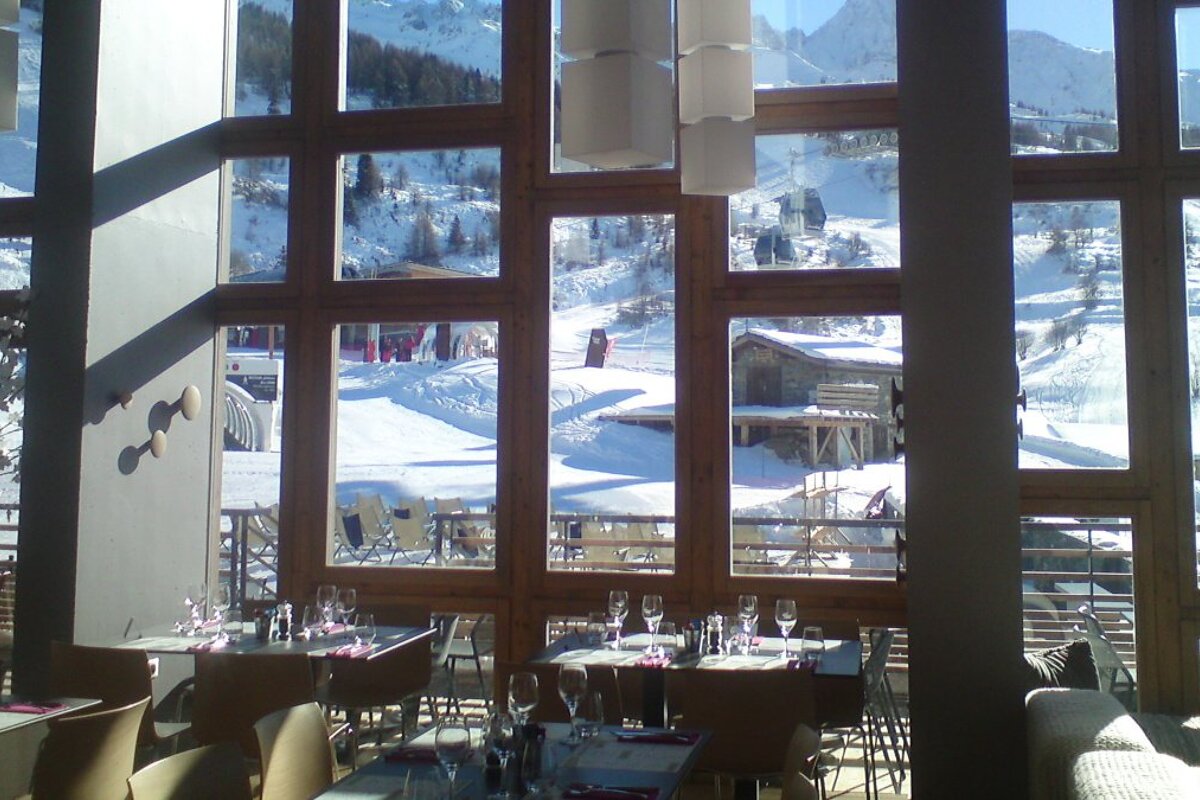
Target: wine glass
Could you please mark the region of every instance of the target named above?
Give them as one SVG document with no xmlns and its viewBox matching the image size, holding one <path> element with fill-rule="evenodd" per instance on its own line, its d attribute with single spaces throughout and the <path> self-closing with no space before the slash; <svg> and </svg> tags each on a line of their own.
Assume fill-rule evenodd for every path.
<svg viewBox="0 0 1200 800">
<path fill-rule="evenodd" d="M 586 667 L 581 664 L 563 664 L 560 668 L 558 679 L 558 692 L 568 710 L 571 727 L 571 732 L 566 742 L 571 745 L 577 744 L 581 741 L 577 725 L 577 713 L 579 705 L 586 693 L 587 687 L 587 674 Z"/>
<path fill-rule="evenodd" d="M 803 629 L 801 645 L 802 656 L 805 661 L 817 661 L 824 649 L 824 641 L 822 628 L 818 626 L 807 626 Z"/>
<path fill-rule="evenodd" d="M 188 611 L 188 623 L 190 627 L 189 634 L 198 632 L 202 626 L 205 616 L 205 609 L 207 598 L 207 586 L 203 583 L 187 586 L 184 603 Z"/>
<path fill-rule="evenodd" d="M 447 714 L 440 717 L 435 736 L 435 750 L 438 759 L 447 772 L 449 779 L 449 799 L 453 800 L 455 793 L 455 782 L 458 769 L 469 757 L 471 746 L 470 732 L 467 726 L 465 718 L 452 714 Z"/>
<path fill-rule="evenodd" d="M 537 706 L 539 698 L 538 682 L 536 674 L 526 672 L 518 672 L 510 675 L 508 687 L 509 708 L 518 724 L 523 725 L 527 723 L 531 712 Z"/>
<path fill-rule="evenodd" d="M 500 784 L 502 788 L 496 797 L 506 798 L 510 796 L 507 780 L 507 765 L 513 753 L 515 742 L 515 723 L 512 715 L 507 712 L 496 710 L 489 714 L 485 721 L 484 732 L 484 745 L 495 752 L 500 761 Z"/>
<path fill-rule="evenodd" d="M 332 622 L 334 609 L 338 594 L 337 586 L 330 584 L 323 584 L 318 587 L 316 598 L 317 605 L 322 612 L 323 622 L 327 625 Z"/>
<path fill-rule="evenodd" d="M 663 603 L 661 595 L 649 594 L 643 596 L 642 615 L 651 636 L 651 642 L 644 652 L 648 655 L 653 655 L 656 651 L 654 642 L 658 627 L 662 620 L 664 614 Z"/>
<path fill-rule="evenodd" d="M 757 596 L 752 594 L 743 594 L 738 596 L 738 616 L 741 626 L 741 647 L 742 655 L 747 655 L 750 649 L 751 637 L 754 625 L 758 622 L 758 603 Z"/>
<path fill-rule="evenodd" d="M 229 638 L 225 631 L 226 615 L 231 605 L 231 598 L 230 587 L 226 584 L 219 584 L 215 587 L 211 600 L 211 605 L 214 619 L 219 629 L 214 640 L 228 642 Z"/>
<path fill-rule="evenodd" d="M 775 620 L 783 638 L 783 648 L 782 655 L 784 659 L 788 658 L 788 638 L 797 621 L 797 611 L 795 599 L 777 599 L 775 613 Z"/>
<path fill-rule="evenodd" d="M 338 592 L 335 610 L 338 620 L 343 626 L 348 624 L 357 606 L 357 596 L 356 589 L 352 588 L 343 588 Z"/>
<path fill-rule="evenodd" d="M 355 618 L 355 630 L 354 645 L 360 645 L 364 644 L 369 645 L 373 643 L 376 637 L 377 633 L 372 613 L 358 613 Z"/>
<path fill-rule="evenodd" d="M 608 614 L 613 619 L 616 631 L 614 643 L 614 649 L 620 650 L 621 638 L 621 631 L 624 620 L 628 613 L 628 593 L 624 590 L 613 590 L 609 592 L 608 605 Z"/>
<path fill-rule="evenodd" d="M 323 612 L 321 608 L 315 605 L 310 604 L 305 606 L 302 617 L 302 627 L 304 631 L 305 638 L 309 640 L 315 639 L 319 635 L 323 622 Z"/>
</svg>

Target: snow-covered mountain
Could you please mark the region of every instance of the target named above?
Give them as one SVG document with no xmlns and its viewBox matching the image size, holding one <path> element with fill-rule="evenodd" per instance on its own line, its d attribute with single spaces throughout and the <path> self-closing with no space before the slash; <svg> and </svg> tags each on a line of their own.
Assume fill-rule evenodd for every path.
<svg viewBox="0 0 1200 800">
<path fill-rule="evenodd" d="M 1076 114 L 1081 111 L 1102 112 L 1110 116 L 1115 108 L 1115 69 L 1113 52 L 1076 47 L 1039 31 L 1016 30 L 1009 33 L 1009 50 L 1010 102 L 1044 110 L 1051 116 Z"/>
</svg>

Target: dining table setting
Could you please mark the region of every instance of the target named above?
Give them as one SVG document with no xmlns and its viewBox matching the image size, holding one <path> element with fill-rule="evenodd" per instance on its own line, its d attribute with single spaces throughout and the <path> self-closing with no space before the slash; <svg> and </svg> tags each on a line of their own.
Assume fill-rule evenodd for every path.
<svg viewBox="0 0 1200 800">
<path fill-rule="evenodd" d="M 11 695 L 1 695 L 0 700 L 0 735 L 34 724 L 99 705 L 101 700 L 94 698 L 84 698 L 62 697 L 34 699 Z"/>
</svg>

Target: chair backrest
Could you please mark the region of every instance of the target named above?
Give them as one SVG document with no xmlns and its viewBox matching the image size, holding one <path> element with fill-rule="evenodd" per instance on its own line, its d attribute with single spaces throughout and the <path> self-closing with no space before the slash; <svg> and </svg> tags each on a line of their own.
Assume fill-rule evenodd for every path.
<svg viewBox="0 0 1200 800">
<path fill-rule="evenodd" d="M 1098 618 L 1089 604 L 1083 603 L 1077 610 L 1083 620 L 1085 626 L 1085 630 L 1096 636 L 1107 638 L 1108 635 L 1103 625 Z"/>
<path fill-rule="evenodd" d="M 461 498 L 435 498 L 435 511 L 440 514 L 455 513 L 461 513 L 467 510 Z"/>
<path fill-rule="evenodd" d="M 817 788 L 811 779 L 801 774 L 785 776 L 782 787 L 781 800 L 817 800 L 820 796 Z"/>
<path fill-rule="evenodd" d="M 118 708 L 50 720 L 47 724 L 48 731 L 35 765 L 32 783 L 32 797 L 36 800 L 126 800 L 128 793 L 128 779 L 133 771 L 139 726 L 150 702 L 148 697 Z"/>
<path fill-rule="evenodd" d="M 128 780 L 131 800 L 212 800 L 217 797 L 223 800 L 251 800 L 252 796 L 249 780 L 241 750 L 236 744 L 229 742 L 188 750 L 162 759 L 147 766 L 130 776 Z"/>
<path fill-rule="evenodd" d="M 801 775 L 813 778 L 821 750 L 821 738 L 819 733 L 807 724 L 802 722 L 797 725 L 790 741 L 785 755 L 783 771 L 785 785 L 790 775 Z"/>
<path fill-rule="evenodd" d="M 54 696 L 99 698 L 102 704 L 99 710 L 119 708 L 152 695 L 152 678 L 146 653 L 141 650 L 87 646 L 53 641 L 51 645 L 49 692 Z M 140 746 L 154 745 L 157 741 L 152 710 L 148 704 L 139 729 L 138 742 Z"/>
<path fill-rule="evenodd" d="M 334 750 L 329 740 L 329 728 L 325 726 L 325 714 L 316 703 L 303 703 L 290 708 L 273 711 L 254 724 L 254 732 L 258 737 L 258 751 L 262 753 L 263 787 L 259 800 L 293 800 L 297 798 L 311 798 L 334 781 Z"/>
<path fill-rule="evenodd" d="M 874 702 L 878 700 L 878 693 L 881 689 L 886 669 L 887 661 L 894 638 L 894 632 L 888 629 L 874 629 L 870 631 L 871 651 L 863 666 L 864 686 L 868 702 Z"/>
<path fill-rule="evenodd" d="M 442 614 L 436 623 L 439 630 L 437 639 L 435 643 L 432 666 L 437 667 L 444 667 L 448 659 L 460 619 L 458 614 Z"/>
<path fill-rule="evenodd" d="M 195 654 L 196 674 L 191 733 L 199 744 L 211 744 L 227 741 L 237 742 L 248 757 L 257 756 L 257 742 L 253 728 L 254 723 L 267 713 L 311 701 L 314 697 L 313 677 L 309 657 L 303 653 L 267 654 L 207 652 Z"/>
<path fill-rule="evenodd" d="M 495 617 L 491 614 L 483 614 L 476 622 L 470 633 L 470 640 L 475 658 L 492 654 L 495 648 Z"/>
<path fill-rule="evenodd" d="M 278 710 L 266 715 L 255 723 L 254 728 L 261 757 L 261 771 L 262 779 L 260 800 L 296 800 L 313 797 L 331 784 L 334 779 L 335 760 L 324 715 L 318 703 L 310 702 Z"/>
<path fill-rule="evenodd" d="M 760 670 L 733 672 L 717 669 L 690 670 L 668 670 L 666 675 L 669 698 L 672 684 L 679 684 L 678 728 L 712 730 L 712 739 L 699 757 L 698 768 L 738 776 L 759 776 L 782 774 L 788 745 L 799 722 L 816 728 L 812 674 L 806 670 Z"/>
<path fill-rule="evenodd" d="M 429 536 L 428 513 L 424 499 L 420 498 L 414 501 L 402 501 L 397 504 L 396 510 L 400 514 L 393 513 L 391 521 L 392 529 L 397 545 L 404 550 L 423 549 L 427 550 L 433 547 Z"/>
</svg>

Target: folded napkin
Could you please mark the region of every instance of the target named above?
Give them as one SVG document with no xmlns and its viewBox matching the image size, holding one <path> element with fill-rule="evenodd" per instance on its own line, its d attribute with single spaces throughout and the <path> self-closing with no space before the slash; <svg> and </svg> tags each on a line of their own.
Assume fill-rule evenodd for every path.
<svg viewBox="0 0 1200 800">
<path fill-rule="evenodd" d="M 751 646 L 756 646 L 754 647 L 760 646 L 763 642 L 763 637 L 759 636 L 755 636 L 751 638 Z"/>
<path fill-rule="evenodd" d="M 333 623 L 322 628 L 323 633 L 331 635 L 340 633 L 346 630 L 346 625 L 339 623 Z"/>
<path fill-rule="evenodd" d="M 661 656 L 651 656 L 647 655 L 639 658 L 634 662 L 634 666 L 660 668 L 667 666 L 671 661 L 672 657 L 670 654 Z"/>
<path fill-rule="evenodd" d="M 225 640 L 210 640 L 192 645 L 187 648 L 187 652 L 196 653 L 209 652 L 215 650 L 219 650 L 225 647 L 228 642 Z"/>
<path fill-rule="evenodd" d="M 65 709 L 69 706 L 65 704 L 59 703 L 46 703 L 42 704 L 26 701 L 14 701 L 9 703 L 0 704 L 0 712 L 32 714 L 40 714 L 53 712 Z"/>
<path fill-rule="evenodd" d="M 326 656 L 337 658 L 357 658 L 362 657 L 370 653 L 373 649 L 373 645 L 364 643 L 362 644 L 348 644 L 333 649 L 328 652 Z"/>
<path fill-rule="evenodd" d="M 562 797 L 571 799 L 602 800 L 655 800 L 659 793 L 657 787 L 609 786 L 602 786 L 591 784 L 573 783 L 563 790 Z"/>
<path fill-rule="evenodd" d="M 409 746 L 399 748 L 387 753 L 384 757 L 385 762 L 394 763 L 435 764 L 440 763 L 434 748 Z"/>
<path fill-rule="evenodd" d="M 696 733 L 665 731 L 656 732 L 633 732 L 616 733 L 617 741 L 629 743 L 644 743 L 694 745 L 700 741 L 700 734 Z"/>
<path fill-rule="evenodd" d="M 222 624 L 220 620 L 212 619 L 203 622 L 195 629 L 199 631 L 205 631 L 219 629 Z"/>
<path fill-rule="evenodd" d="M 817 664 L 816 660 L 789 659 L 787 666 L 787 670 L 800 670 L 815 671 Z"/>
</svg>

